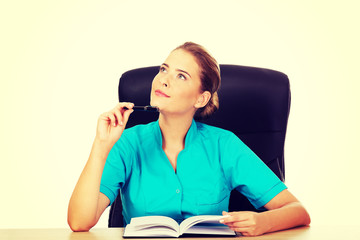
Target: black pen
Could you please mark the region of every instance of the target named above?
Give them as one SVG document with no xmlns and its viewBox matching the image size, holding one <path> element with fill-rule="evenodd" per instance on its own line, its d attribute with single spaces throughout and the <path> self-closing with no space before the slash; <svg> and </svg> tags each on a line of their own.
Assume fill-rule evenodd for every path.
<svg viewBox="0 0 360 240">
<path fill-rule="evenodd" d="M 149 106 L 134 106 L 132 109 L 135 111 L 142 111 L 153 112 L 157 112 L 159 111 L 158 107 L 156 107 L 148 105 Z M 125 106 L 124 109 L 128 110 L 127 106 L 126 108 Z"/>
</svg>

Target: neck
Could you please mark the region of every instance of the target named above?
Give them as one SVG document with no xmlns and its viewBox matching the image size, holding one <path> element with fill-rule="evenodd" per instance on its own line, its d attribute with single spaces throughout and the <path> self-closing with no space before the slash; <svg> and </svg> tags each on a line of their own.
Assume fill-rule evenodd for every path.
<svg viewBox="0 0 360 240">
<path fill-rule="evenodd" d="M 159 117 L 159 125 L 162 133 L 163 147 L 164 148 L 166 148 L 166 146 L 176 146 L 179 148 L 183 149 L 185 144 L 185 138 L 188 131 L 192 123 L 193 118 L 191 117 L 168 116 L 162 115 L 164 114 L 160 114 Z"/>
</svg>

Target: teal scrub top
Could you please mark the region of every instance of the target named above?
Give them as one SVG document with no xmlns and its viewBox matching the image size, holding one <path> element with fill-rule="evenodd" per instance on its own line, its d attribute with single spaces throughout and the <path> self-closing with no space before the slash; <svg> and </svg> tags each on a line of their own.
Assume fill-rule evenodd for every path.
<svg viewBox="0 0 360 240">
<path fill-rule="evenodd" d="M 228 211 L 230 192 L 235 189 L 244 194 L 257 209 L 261 207 L 286 188 L 285 184 L 232 132 L 198 122 L 193 121 L 186 136 L 184 149 L 178 155 L 176 173 L 162 148 L 162 136 L 158 121 L 143 125 L 139 125 L 125 130 L 121 137 L 113 147 L 109 154 L 104 168 L 99 191 L 107 196 L 112 204 L 119 193 L 121 194 L 125 224 L 129 223 L 132 217 L 155 215 L 169 216 L 179 222 L 186 218 L 196 215 L 221 215 L 223 211 Z"/>
</svg>

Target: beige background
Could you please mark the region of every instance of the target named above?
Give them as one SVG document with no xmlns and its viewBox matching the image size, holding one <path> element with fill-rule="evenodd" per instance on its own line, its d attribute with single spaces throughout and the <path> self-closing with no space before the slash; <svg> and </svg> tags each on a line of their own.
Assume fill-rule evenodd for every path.
<svg viewBox="0 0 360 240">
<path fill-rule="evenodd" d="M 285 72 L 290 77 L 292 92 L 292 104 L 286 143 L 286 183 L 291 191 L 301 200 L 311 213 L 313 224 L 359 224 L 358 190 L 359 180 L 359 79 L 359 1 L 220 1 L 164 1 L 68 1 L 1 1 L 0 8 L 1 39 L 0 50 L 0 96 L 1 100 L 0 149 L 0 181 L 1 187 L 0 210 L 0 228 L 21 228 L 66 227 L 67 204 L 73 188 L 88 157 L 94 135 L 98 115 L 116 105 L 118 79 L 123 72 L 133 68 L 160 64 L 174 47 L 188 40 L 200 43 L 209 49 L 219 62 L 268 68 Z M 97 227 L 105 227 L 107 223 L 106 212 Z"/>
</svg>

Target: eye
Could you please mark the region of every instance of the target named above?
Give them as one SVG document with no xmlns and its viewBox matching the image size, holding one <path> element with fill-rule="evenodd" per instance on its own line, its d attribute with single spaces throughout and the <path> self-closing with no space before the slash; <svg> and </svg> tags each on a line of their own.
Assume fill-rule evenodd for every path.
<svg viewBox="0 0 360 240">
<path fill-rule="evenodd" d="M 179 74 L 178 77 L 178 78 L 182 80 L 186 80 L 186 78 L 183 74 Z"/>
<path fill-rule="evenodd" d="M 159 68 L 159 72 L 166 72 L 166 68 L 162 66 Z"/>
</svg>

